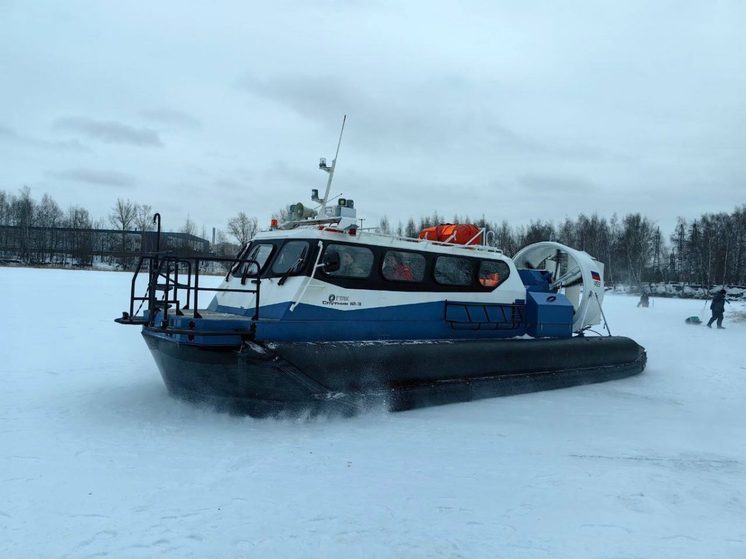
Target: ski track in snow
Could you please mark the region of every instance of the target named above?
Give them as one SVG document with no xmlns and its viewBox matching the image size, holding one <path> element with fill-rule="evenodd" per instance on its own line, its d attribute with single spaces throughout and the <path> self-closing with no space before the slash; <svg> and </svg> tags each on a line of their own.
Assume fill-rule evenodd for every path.
<svg viewBox="0 0 746 559">
<path fill-rule="evenodd" d="M 390 414 L 373 411 L 351 419 L 261 420 L 225 415 L 170 399 L 137 328 L 116 325 L 112 320 L 126 308 L 131 275 L 125 273 L 0 268 L 0 306 L 3 310 L 0 417 L 0 558 L 119 558 L 390 557 L 423 558 L 494 557 L 517 558 L 746 557 L 746 352 L 746 323 L 728 320 L 745 309 L 743 303 L 726 307 L 725 331 L 684 324 L 685 317 L 702 312 L 703 301 L 655 298 L 651 308 L 636 308 L 637 297 L 609 295 L 604 306 L 613 333 L 631 336 L 648 349 L 648 369 L 640 376 L 608 383 Z"/>
</svg>

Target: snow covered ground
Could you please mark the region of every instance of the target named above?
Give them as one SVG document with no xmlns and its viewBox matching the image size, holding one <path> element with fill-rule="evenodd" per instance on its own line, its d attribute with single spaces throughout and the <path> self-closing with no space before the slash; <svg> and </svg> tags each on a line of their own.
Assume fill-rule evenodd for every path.
<svg viewBox="0 0 746 559">
<path fill-rule="evenodd" d="M 655 298 L 652 308 L 636 308 L 637 296 L 608 296 L 605 306 L 613 334 L 629 335 L 647 348 L 649 360 L 645 374 L 610 383 L 391 414 L 373 412 L 350 419 L 258 420 L 220 414 L 169 398 L 137 328 L 118 326 L 111 320 L 127 308 L 129 273 L 0 268 L 0 379 L 0 556 L 6 559 L 111 557 L 126 558 L 404 557 L 607 558 L 746 558 L 746 321 L 734 321 L 743 304 L 726 307 L 725 331 L 684 324 L 685 317 L 702 312 L 704 301 Z"/>
</svg>

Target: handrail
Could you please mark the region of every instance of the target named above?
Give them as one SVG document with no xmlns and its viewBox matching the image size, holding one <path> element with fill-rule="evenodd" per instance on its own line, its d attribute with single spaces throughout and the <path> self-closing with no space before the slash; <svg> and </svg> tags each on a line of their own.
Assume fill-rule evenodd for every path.
<svg viewBox="0 0 746 559">
<path fill-rule="evenodd" d="M 418 238 L 382 233 L 371 233 L 374 235 L 387 238 L 393 241 L 402 241 L 428 245 L 443 246 L 459 248 L 463 248 L 480 251 L 503 254 L 502 249 L 484 244 L 468 244 L 454 243 L 446 241 L 441 241 L 425 238 Z M 483 227 L 478 234 L 469 241 L 470 242 L 483 233 L 487 234 L 492 231 L 488 231 Z"/>
<path fill-rule="evenodd" d="M 444 309 L 444 320 L 453 326 L 457 324 L 460 325 L 471 325 L 479 329 L 488 325 L 493 326 L 496 330 L 515 329 L 523 323 L 523 314 L 525 311 L 525 305 L 516 303 L 470 302 L 445 300 Z M 460 320 L 448 317 L 448 308 L 462 308 L 466 316 L 466 320 Z M 470 309 L 480 308 L 487 320 L 474 320 Z M 501 316 L 502 320 L 491 320 L 489 310 L 494 309 L 499 311 Z"/>
<path fill-rule="evenodd" d="M 129 312 L 116 321 L 123 324 L 146 324 L 150 327 L 154 327 L 156 311 L 162 309 L 161 327 L 167 327 L 168 323 L 169 308 L 173 306 L 175 315 L 184 315 L 183 310 L 191 309 L 194 319 L 202 318 L 199 312 L 199 292 L 235 292 L 255 294 L 255 311 L 252 320 L 259 319 L 260 289 L 261 280 L 258 276 L 250 281 L 257 287 L 250 289 L 236 289 L 225 287 L 204 287 L 200 285 L 200 269 L 203 263 L 230 263 L 230 271 L 246 264 L 242 279 L 244 283 L 247 276 L 246 271 L 252 267 L 261 268 L 258 262 L 252 259 L 238 259 L 232 258 L 195 256 L 190 258 L 180 257 L 162 252 L 141 254 L 134 272 L 131 283 Z M 137 297 L 135 289 L 137 279 L 147 261 L 149 272 L 147 292 L 143 297 Z M 148 302 L 148 320 L 135 316 L 146 301 Z M 140 307 L 135 311 L 135 301 L 140 301 Z M 163 291 L 163 298 L 158 297 L 158 291 Z M 185 279 L 179 274 L 184 268 Z M 192 292 L 194 292 L 194 305 L 192 306 Z M 184 297 L 186 302 L 183 306 L 181 301 Z M 159 283 L 162 278 L 165 282 Z"/>
<path fill-rule="evenodd" d="M 467 245 L 471 245 L 472 241 L 476 240 L 479 237 L 486 233 L 486 229 L 487 228 L 483 227 L 479 229 L 479 231 L 470 239 L 464 244 Z M 482 245 L 477 245 L 480 246 L 486 246 L 486 243 Z M 456 236 L 455 232 L 452 236 Z M 483 236 L 483 241 L 485 240 Z"/>
<path fill-rule="evenodd" d="M 316 269 L 324 265 L 319 265 L 319 261 L 321 258 L 323 250 L 323 241 L 319 240 L 318 243 L 318 251 L 316 259 L 310 275 L 306 281 L 301 289 L 296 294 L 291 302 L 289 310 L 291 313 L 300 302 L 306 291 L 308 287 L 313 280 L 315 275 Z"/>
</svg>

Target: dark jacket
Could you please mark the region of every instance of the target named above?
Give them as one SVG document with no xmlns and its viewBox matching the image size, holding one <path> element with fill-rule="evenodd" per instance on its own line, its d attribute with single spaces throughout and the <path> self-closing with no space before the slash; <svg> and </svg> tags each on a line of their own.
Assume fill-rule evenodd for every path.
<svg viewBox="0 0 746 559">
<path fill-rule="evenodd" d="M 713 299 L 712 304 L 711 302 L 710 308 L 713 312 L 720 313 L 724 312 L 725 301 L 726 301 L 724 293 L 717 293 Z"/>
</svg>

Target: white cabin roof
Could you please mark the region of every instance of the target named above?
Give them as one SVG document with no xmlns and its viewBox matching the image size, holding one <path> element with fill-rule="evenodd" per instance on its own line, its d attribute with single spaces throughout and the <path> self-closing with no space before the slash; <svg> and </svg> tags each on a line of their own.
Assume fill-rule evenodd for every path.
<svg viewBox="0 0 746 559">
<path fill-rule="evenodd" d="M 252 240 L 303 239 L 317 239 L 330 242 L 339 242 L 382 247 L 389 247 L 404 250 L 413 250 L 443 254 L 476 257 L 499 260 L 511 260 L 497 248 L 485 245 L 466 245 L 392 235 L 358 229 L 353 233 L 336 229 L 332 226 L 305 225 L 296 227 L 292 229 L 275 229 L 262 231 L 256 234 Z"/>
</svg>

